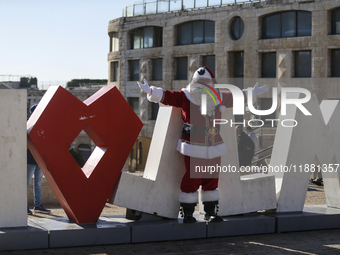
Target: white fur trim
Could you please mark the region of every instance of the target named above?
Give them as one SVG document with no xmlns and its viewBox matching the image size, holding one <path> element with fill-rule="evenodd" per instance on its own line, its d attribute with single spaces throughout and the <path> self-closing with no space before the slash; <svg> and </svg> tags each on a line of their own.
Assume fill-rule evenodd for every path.
<svg viewBox="0 0 340 255">
<path fill-rule="evenodd" d="M 196 105 L 201 105 L 199 103 L 191 99 L 190 91 L 186 88 L 183 88 L 182 90 L 189 101 Z"/>
<path fill-rule="evenodd" d="M 180 203 L 198 203 L 198 191 L 190 193 L 186 193 L 181 191 L 180 193 L 179 200 Z"/>
<path fill-rule="evenodd" d="M 147 95 L 147 97 L 149 101 L 158 103 L 162 100 L 164 91 L 163 90 L 162 88 L 158 87 L 151 86 L 152 92 L 152 93 Z"/>
<path fill-rule="evenodd" d="M 214 189 L 216 190 L 207 191 L 201 190 L 201 198 L 202 202 L 207 202 L 218 201 L 220 198 L 220 194 L 218 189 Z"/>
<path fill-rule="evenodd" d="M 223 143 L 216 145 L 212 146 L 208 146 L 194 145 L 183 142 L 181 141 L 183 140 L 179 139 L 177 149 L 180 153 L 187 156 L 199 158 L 210 159 L 222 156 L 227 154 L 226 145 Z"/>
</svg>

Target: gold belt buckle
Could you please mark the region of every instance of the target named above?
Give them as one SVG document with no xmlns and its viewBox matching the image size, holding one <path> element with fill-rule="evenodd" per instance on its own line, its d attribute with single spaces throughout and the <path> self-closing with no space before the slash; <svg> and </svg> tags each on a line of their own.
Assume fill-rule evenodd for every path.
<svg viewBox="0 0 340 255">
<path fill-rule="evenodd" d="M 218 129 L 215 127 L 208 127 L 210 128 L 206 128 L 205 133 L 205 135 L 210 136 L 214 136 L 218 134 Z"/>
</svg>

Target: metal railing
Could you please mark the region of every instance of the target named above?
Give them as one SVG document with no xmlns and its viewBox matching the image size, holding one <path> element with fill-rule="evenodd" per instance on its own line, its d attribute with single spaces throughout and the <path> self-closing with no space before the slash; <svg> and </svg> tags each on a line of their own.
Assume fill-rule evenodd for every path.
<svg viewBox="0 0 340 255">
<path fill-rule="evenodd" d="M 255 164 L 267 158 L 270 158 L 271 157 L 271 153 L 259 159 L 252 161 L 252 164 Z M 263 152 L 264 152 L 273 148 L 273 145 L 269 146 L 266 148 L 259 151 L 254 154 L 255 155 L 253 156 L 258 155 Z"/>
<path fill-rule="evenodd" d="M 6 74 L 4 75 L 0 75 L 0 81 L 8 82 L 12 81 L 10 82 L 15 82 L 20 81 L 20 78 L 23 77 L 33 77 L 30 75 L 16 75 Z"/>
<path fill-rule="evenodd" d="M 241 0 L 143 0 L 143 2 L 135 3 L 125 6 L 123 10 L 123 17 L 127 17 L 143 15 L 171 12 L 174 12 L 202 8 L 231 5 L 234 5 L 246 3 L 261 2 L 261 0 L 247 0 L 249 1 Z"/>
<path fill-rule="evenodd" d="M 264 134 L 263 131 L 263 127 L 255 127 L 257 128 L 253 128 L 252 132 L 254 132 L 259 136 L 261 137 L 266 136 L 275 136 L 275 133 L 271 134 Z M 272 152 L 270 152 L 266 155 L 253 161 L 252 160 L 252 164 L 255 164 L 264 160 L 264 159 L 271 158 Z M 258 151 L 259 152 L 254 153 L 254 156 L 260 156 L 262 153 L 273 149 L 273 145 L 272 145 L 263 149 Z"/>
</svg>

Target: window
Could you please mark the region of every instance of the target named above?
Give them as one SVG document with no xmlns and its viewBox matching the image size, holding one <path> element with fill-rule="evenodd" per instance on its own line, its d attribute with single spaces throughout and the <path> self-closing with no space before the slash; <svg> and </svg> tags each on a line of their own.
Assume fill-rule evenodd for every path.
<svg viewBox="0 0 340 255">
<path fill-rule="evenodd" d="M 281 33 L 280 29 L 281 25 L 280 24 L 281 19 L 281 14 L 276 14 L 268 16 L 262 19 L 262 30 L 263 28 L 262 34 L 263 38 L 277 38 L 281 37 Z"/>
<path fill-rule="evenodd" d="M 111 82 L 114 82 L 118 81 L 118 62 L 116 61 L 114 62 L 109 63 L 111 64 Z"/>
<path fill-rule="evenodd" d="M 177 58 L 176 59 L 176 80 L 187 80 L 188 66 L 188 58 L 186 57 L 179 57 Z"/>
<path fill-rule="evenodd" d="M 331 34 L 340 34 L 340 8 L 338 8 L 334 10 L 331 12 Z"/>
<path fill-rule="evenodd" d="M 140 27 L 142 28 L 138 28 L 131 31 L 131 48 L 134 49 L 148 48 L 155 47 L 162 47 L 162 27 Z"/>
<path fill-rule="evenodd" d="M 144 44 L 143 43 L 143 30 L 144 29 L 140 28 L 132 31 L 131 40 L 132 49 L 138 49 L 142 48 Z"/>
<path fill-rule="evenodd" d="M 139 81 L 139 69 L 140 71 L 139 64 L 139 60 L 131 60 L 129 61 L 130 73 L 130 81 Z"/>
<path fill-rule="evenodd" d="M 244 68 L 244 52 L 242 51 L 238 51 L 240 52 L 233 52 L 233 59 L 234 61 L 233 70 L 234 84 L 235 85 L 241 89 L 243 89 Z"/>
<path fill-rule="evenodd" d="M 206 66 L 215 76 L 215 56 L 203 56 L 203 66 Z"/>
<path fill-rule="evenodd" d="M 306 36 L 311 36 L 311 12 L 303 11 L 290 11 L 286 12 L 282 12 L 269 15 L 262 18 L 262 39 L 279 38 L 291 37 Z"/>
<path fill-rule="evenodd" d="M 298 36 L 296 34 L 296 12 L 285 12 L 280 14 L 281 16 L 281 23 L 282 21 L 281 28 L 281 33 L 280 37 L 294 37 Z"/>
<path fill-rule="evenodd" d="M 137 97 L 128 97 L 127 100 L 130 106 L 134 111 L 139 118 L 139 98 Z"/>
<path fill-rule="evenodd" d="M 204 42 L 207 43 L 214 43 L 215 41 L 215 22 L 213 21 L 204 21 Z"/>
<path fill-rule="evenodd" d="M 340 77 L 340 49 L 334 49 L 336 50 L 331 50 L 331 77 Z"/>
<path fill-rule="evenodd" d="M 273 53 L 262 53 L 261 72 L 261 77 L 264 78 L 276 78 L 276 52 L 271 52 Z"/>
<path fill-rule="evenodd" d="M 215 41 L 215 22 L 213 21 L 199 20 L 201 21 L 192 21 L 181 24 L 177 26 L 177 45 L 199 44 L 202 43 L 214 43 Z"/>
<path fill-rule="evenodd" d="M 152 79 L 155 80 L 162 80 L 163 78 L 163 64 L 162 59 L 153 59 L 152 62 Z"/>
<path fill-rule="evenodd" d="M 110 47 L 110 52 L 120 51 L 119 50 L 119 41 L 118 34 L 119 33 L 116 32 L 112 33 L 111 37 L 110 40 L 111 38 Z"/>
<path fill-rule="evenodd" d="M 311 36 L 311 13 L 309 12 L 303 12 L 299 11 L 301 12 L 297 12 L 297 36 Z"/>
<path fill-rule="evenodd" d="M 244 24 L 243 20 L 239 17 L 236 17 L 232 20 L 231 25 L 230 34 L 232 39 L 235 40 L 237 40 L 241 38 L 243 34 L 244 30 Z"/>
<path fill-rule="evenodd" d="M 311 77 L 311 51 L 298 51 L 296 52 L 295 53 L 295 77 Z"/>
<path fill-rule="evenodd" d="M 243 78 L 244 76 L 244 52 L 242 51 L 238 52 L 234 52 L 234 77 L 237 78 Z"/>
<path fill-rule="evenodd" d="M 191 23 L 192 25 L 192 43 L 195 44 L 199 44 L 204 43 L 204 31 L 203 26 L 204 28 L 204 22 L 202 21 L 195 21 Z"/>
</svg>

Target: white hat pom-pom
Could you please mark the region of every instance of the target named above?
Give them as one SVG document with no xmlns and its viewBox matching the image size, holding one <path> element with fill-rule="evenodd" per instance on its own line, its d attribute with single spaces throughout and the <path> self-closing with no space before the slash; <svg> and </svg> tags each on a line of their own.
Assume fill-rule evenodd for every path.
<svg viewBox="0 0 340 255">
<path fill-rule="evenodd" d="M 222 112 L 226 110 L 226 106 L 222 105 L 220 107 L 220 112 Z"/>
</svg>

